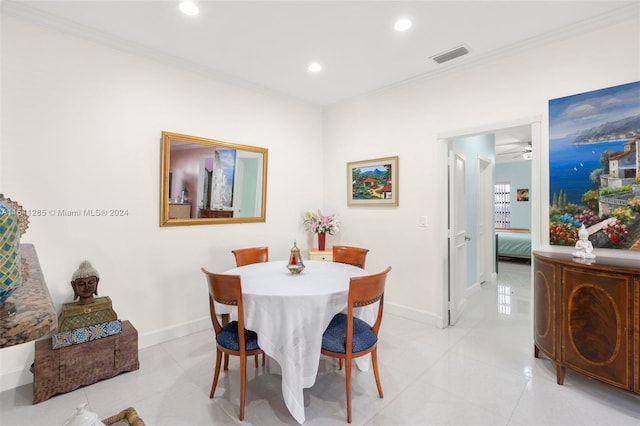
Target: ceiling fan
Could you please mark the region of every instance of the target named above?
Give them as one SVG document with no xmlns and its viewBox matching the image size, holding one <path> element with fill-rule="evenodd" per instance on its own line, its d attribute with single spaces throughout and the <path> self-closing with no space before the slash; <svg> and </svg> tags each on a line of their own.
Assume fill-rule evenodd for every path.
<svg viewBox="0 0 640 426">
<path fill-rule="evenodd" d="M 495 150 L 496 160 L 499 161 L 527 160 L 531 160 L 533 156 L 532 150 L 531 141 L 525 142 L 508 143 L 501 145 L 496 145 Z"/>
</svg>

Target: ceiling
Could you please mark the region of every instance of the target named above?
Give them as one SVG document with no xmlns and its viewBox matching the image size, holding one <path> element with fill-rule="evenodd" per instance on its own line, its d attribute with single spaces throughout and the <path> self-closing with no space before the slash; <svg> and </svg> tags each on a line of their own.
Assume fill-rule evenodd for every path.
<svg viewBox="0 0 640 426">
<path fill-rule="evenodd" d="M 201 10 L 199 16 L 189 17 L 178 11 L 178 0 L 100 0 L 68 1 L 6 0 L 2 2 L 2 13 L 24 18 L 118 48 L 195 71 L 220 80 L 283 94 L 321 106 L 333 104 L 416 79 L 434 77 L 450 71 L 507 55 L 551 41 L 638 15 L 640 11 L 640 1 L 601 1 L 395 1 L 299 0 L 295 1 L 245 0 L 224 1 L 194 0 Z M 471 53 L 438 65 L 431 57 L 463 45 Z M 402 17 L 410 18 L 413 24 L 407 32 L 395 32 L 393 22 Z M 319 61 L 324 66 L 320 73 L 310 73 L 307 68 L 311 61 Z"/>
<path fill-rule="evenodd" d="M 178 12 L 179 0 L 99 0 L 69 1 L 6 0 L 2 2 L 2 13 L 26 19 L 97 42 L 233 84 L 284 95 L 320 106 L 328 106 L 419 79 L 431 78 L 505 56 L 639 15 L 640 1 L 524 1 L 386 1 L 310 0 L 282 1 L 260 0 L 193 1 L 201 8 L 198 16 L 190 17 Z M 526 126 L 502 130 L 495 134 L 497 162 L 518 160 L 531 143 L 530 128 Z M 461 46 L 466 47 L 470 53 L 442 64 L 435 63 L 432 57 Z M 409 18 L 413 25 L 407 32 L 396 32 L 392 27 L 398 18 Z M 312 74 L 307 68 L 312 61 L 322 63 L 323 71 Z"/>
</svg>

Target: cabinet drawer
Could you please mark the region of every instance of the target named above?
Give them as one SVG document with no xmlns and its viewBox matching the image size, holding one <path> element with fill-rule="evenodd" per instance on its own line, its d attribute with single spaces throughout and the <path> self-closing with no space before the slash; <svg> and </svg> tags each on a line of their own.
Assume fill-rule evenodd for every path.
<svg viewBox="0 0 640 426">
<path fill-rule="evenodd" d="M 316 250 L 310 250 L 309 259 L 309 260 L 324 261 L 329 261 L 329 262 L 333 261 L 333 254 L 332 250 L 322 250 L 324 251 Z"/>
</svg>

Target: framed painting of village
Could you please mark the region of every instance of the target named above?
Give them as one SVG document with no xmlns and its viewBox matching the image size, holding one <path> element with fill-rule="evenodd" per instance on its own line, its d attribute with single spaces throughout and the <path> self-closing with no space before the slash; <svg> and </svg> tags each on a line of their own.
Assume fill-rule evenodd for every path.
<svg viewBox="0 0 640 426">
<path fill-rule="evenodd" d="M 579 239 L 578 232 L 584 225 L 593 247 L 640 251 L 640 81 L 556 99 L 549 100 L 549 176 L 550 180 L 549 201 L 549 241 L 551 245 L 574 246 Z"/>
<path fill-rule="evenodd" d="M 398 206 L 398 156 L 381 158 L 363 161 L 351 162 L 347 163 L 347 182 L 348 206 L 354 206 L 370 205 L 377 206 Z"/>
</svg>

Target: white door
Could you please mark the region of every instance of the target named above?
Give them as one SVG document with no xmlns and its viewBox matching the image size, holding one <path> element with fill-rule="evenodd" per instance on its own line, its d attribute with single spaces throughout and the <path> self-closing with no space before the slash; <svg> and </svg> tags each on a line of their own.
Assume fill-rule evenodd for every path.
<svg viewBox="0 0 640 426">
<path fill-rule="evenodd" d="M 460 317 L 466 303 L 465 295 L 467 284 L 467 241 L 466 228 L 467 216 L 465 179 L 466 175 L 466 166 L 464 156 L 452 147 L 449 156 L 449 325 L 454 325 Z"/>
</svg>

